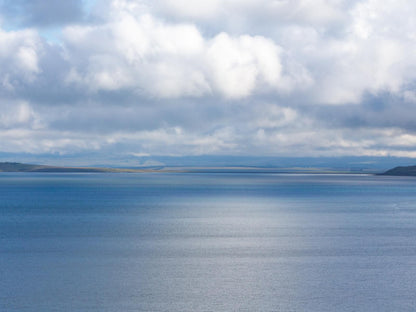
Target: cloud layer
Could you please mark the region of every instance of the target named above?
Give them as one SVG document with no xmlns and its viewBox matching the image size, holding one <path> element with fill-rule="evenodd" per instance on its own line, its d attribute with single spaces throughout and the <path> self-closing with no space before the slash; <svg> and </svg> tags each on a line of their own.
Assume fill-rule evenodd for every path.
<svg viewBox="0 0 416 312">
<path fill-rule="evenodd" d="M 409 0 L 313 1 L 230 0 L 197 2 L 189 0 L 122 0 L 88 1 L 12 1 L 2 0 L 0 8 L 0 151 L 14 153 L 50 153 L 65 154 L 112 150 L 123 155 L 198 155 L 202 154 L 306 156 L 373 155 L 416 156 L 416 126 L 411 114 L 416 109 L 416 67 L 415 3 Z M 55 34 L 53 40 L 48 35 L 52 29 Z"/>
</svg>

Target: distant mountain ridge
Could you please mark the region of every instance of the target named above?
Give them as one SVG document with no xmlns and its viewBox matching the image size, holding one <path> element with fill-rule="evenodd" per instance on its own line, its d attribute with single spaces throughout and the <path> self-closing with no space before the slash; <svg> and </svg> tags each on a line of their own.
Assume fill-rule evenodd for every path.
<svg viewBox="0 0 416 312">
<path fill-rule="evenodd" d="M 382 173 L 382 175 L 401 176 L 416 176 L 416 166 L 399 166 Z"/>
</svg>

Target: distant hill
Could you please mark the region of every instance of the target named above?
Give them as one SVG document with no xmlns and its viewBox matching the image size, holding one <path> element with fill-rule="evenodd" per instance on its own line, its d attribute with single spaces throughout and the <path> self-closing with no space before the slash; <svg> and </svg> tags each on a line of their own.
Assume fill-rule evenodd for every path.
<svg viewBox="0 0 416 312">
<path fill-rule="evenodd" d="M 75 172 L 73 173 L 82 172 L 98 172 L 96 173 L 103 172 L 142 172 L 142 170 L 127 169 L 107 168 L 80 167 L 68 167 L 50 166 L 42 165 L 26 164 L 14 162 L 0 162 L 0 172 L 60 172 L 62 173 L 67 172 Z"/>
<path fill-rule="evenodd" d="M 401 176 L 416 176 L 416 166 L 399 166 L 382 173 L 382 175 Z"/>
<path fill-rule="evenodd" d="M 25 164 L 13 162 L 1 162 L 0 165 L 0 171 L 3 172 L 22 172 L 33 171 L 42 168 L 47 166 L 32 165 L 30 164 Z"/>
</svg>

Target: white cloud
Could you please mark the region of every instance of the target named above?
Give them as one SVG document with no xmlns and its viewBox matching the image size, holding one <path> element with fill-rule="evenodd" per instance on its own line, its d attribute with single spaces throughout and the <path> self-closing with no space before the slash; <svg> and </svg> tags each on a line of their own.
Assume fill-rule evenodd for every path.
<svg viewBox="0 0 416 312">
<path fill-rule="evenodd" d="M 279 80 L 281 79 L 282 65 L 280 59 L 281 48 L 275 45 L 272 41 L 262 37 L 241 36 L 237 38 L 232 38 L 226 34 L 222 33 L 215 37 L 211 42 L 207 51 L 208 63 L 212 72 L 215 87 L 226 97 L 235 98 L 245 97 L 251 95 L 254 89 L 263 84 L 276 88 L 279 88 Z"/>
<path fill-rule="evenodd" d="M 36 32 L 31 30 L 14 31 L 8 32 L 0 29 L 0 85 L 7 90 L 13 90 L 17 84 L 32 82 L 41 71 L 39 64 L 39 56 L 42 52 L 42 46 L 40 38 Z"/>
<path fill-rule="evenodd" d="M 416 38 L 413 30 L 416 22 L 408 12 L 412 12 L 416 9 L 416 5 L 411 1 L 386 1 L 368 0 L 357 4 L 350 13 L 351 22 L 346 30 L 348 35 L 334 40 L 320 42 L 323 48 L 323 57 L 327 58 L 330 66 L 322 77 L 322 89 L 315 90 L 319 99 L 328 103 L 342 104 L 347 103 L 360 103 L 362 96 L 366 93 L 376 94 L 380 92 L 386 92 L 399 94 L 405 86 L 416 78 L 414 71 L 416 60 L 414 53 L 416 46 Z"/>
<path fill-rule="evenodd" d="M 68 82 L 86 86 L 93 91 L 104 90 L 132 89 L 142 94 L 160 97 L 200 96 L 218 93 L 228 98 L 238 98 L 250 96 L 256 91 L 264 89 L 277 90 L 289 87 L 282 76 L 283 66 L 281 59 L 282 49 L 271 40 L 260 36 L 243 36 L 233 37 L 223 32 L 211 39 L 204 37 L 193 24 L 166 24 L 148 15 L 144 15 L 136 18 L 126 13 L 121 20 L 93 27 L 67 27 L 64 32 L 66 41 L 66 57 L 73 67 L 67 78 Z"/>
<path fill-rule="evenodd" d="M 37 129 L 43 127 L 42 123 L 41 118 L 33 109 L 27 102 L 17 101 L 7 102 L 3 101 L 0 105 L 0 129 L 24 128 L 29 129 Z"/>
<path fill-rule="evenodd" d="M 102 0 L 91 11 L 91 20 L 65 27 L 58 44 L 47 43 L 36 29 L 8 31 L 0 30 L 0 151 L 15 151 L 61 153 L 94 149 L 120 149 L 127 153 L 162 154 L 257 154 L 279 155 L 412 154 L 416 127 L 410 116 L 415 107 L 416 58 L 415 3 L 409 0 L 315 0 L 239 0 L 209 1 L 199 2 L 187 0 Z"/>
<path fill-rule="evenodd" d="M 175 25 L 166 25 L 154 19 L 150 16 L 144 15 L 137 19 L 127 15 L 124 19 L 107 24 L 94 27 L 70 27 L 65 30 L 65 36 L 68 43 L 67 57 L 73 67 L 67 81 L 84 85 L 93 90 L 115 90 L 125 88 L 153 96 L 168 97 L 176 97 L 184 95 L 200 95 L 209 89 L 203 73 L 198 67 L 198 59 L 203 51 L 203 39 L 198 31 L 194 26 L 185 24 Z"/>
</svg>

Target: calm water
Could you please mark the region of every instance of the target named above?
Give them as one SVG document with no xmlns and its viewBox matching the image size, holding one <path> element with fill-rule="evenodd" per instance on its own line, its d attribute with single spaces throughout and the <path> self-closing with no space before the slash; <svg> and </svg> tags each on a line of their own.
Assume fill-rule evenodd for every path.
<svg viewBox="0 0 416 312">
<path fill-rule="evenodd" d="M 32 174 L 0 173 L 0 311 L 286 311 L 416 311 L 416 178 L 399 178 L 356 175 L 204 174 Z"/>
</svg>

